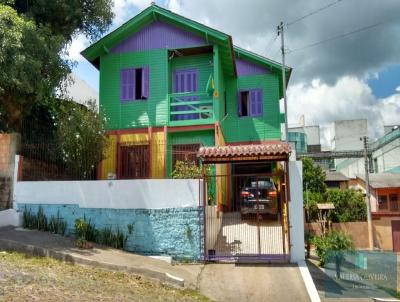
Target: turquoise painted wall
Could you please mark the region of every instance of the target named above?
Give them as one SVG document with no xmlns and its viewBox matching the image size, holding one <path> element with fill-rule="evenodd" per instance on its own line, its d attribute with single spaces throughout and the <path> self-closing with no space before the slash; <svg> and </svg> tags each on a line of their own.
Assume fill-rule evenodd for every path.
<svg viewBox="0 0 400 302">
<path fill-rule="evenodd" d="M 43 208 L 44 212 L 48 219 L 52 216 L 57 217 L 57 212 L 67 223 L 67 234 L 73 234 L 75 220 L 84 217 L 94 223 L 96 228 L 111 227 L 115 230 L 118 228 L 124 232 L 128 237 L 125 249 L 136 253 L 152 255 L 169 255 L 178 260 L 188 259 L 189 260 L 200 260 L 203 237 L 203 211 L 201 207 L 156 209 L 114 209 L 92 208 L 81 208 L 77 205 L 37 204 L 18 204 L 18 210 L 22 212 L 25 208 L 31 209 L 32 213 L 37 213 L 40 206 Z M 133 224 L 134 230 L 131 235 L 128 233 L 127 224 Z"/>
</svg>

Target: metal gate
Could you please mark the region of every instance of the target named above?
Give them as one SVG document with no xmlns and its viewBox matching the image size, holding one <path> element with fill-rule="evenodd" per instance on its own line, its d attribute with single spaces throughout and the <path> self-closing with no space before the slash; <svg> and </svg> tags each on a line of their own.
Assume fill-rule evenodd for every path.
<svg viewBox="0 0 400 302">
<path fill-rule="evenodd" d="M 287 209 L 283 177 L 270 174 L 242 174 L 238 175 L 225 175 L 209 177 L 205 183 L 204 191 L 205 243 L 204 241 L 206 261 L 253 261 L 270 262 L 274 261 L 285 262 L 289 260 L 289 247 Z"/>
</svg>

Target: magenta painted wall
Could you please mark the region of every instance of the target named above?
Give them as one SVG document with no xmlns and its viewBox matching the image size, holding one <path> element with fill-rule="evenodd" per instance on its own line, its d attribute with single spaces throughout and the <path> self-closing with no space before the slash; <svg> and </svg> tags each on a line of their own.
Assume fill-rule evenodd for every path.
<svg viewBox="0 0 400 302">
<path fill-rule="evenodd" d="M 111 50 L 113 53 L 141 51 L 153 49 L 169 48 L 171 49 L 189 47 L 208 44 L 204 38 L 198 36 L 169 24 L 159 21 L 155 21 L 116 46 Z"/>
<path fill-rule="evenodd" d="M 237 72 L 238 76 L 250 75 L 263 74 L 267 74 L 268 70 L 264 67 L 258 65 L 238 58 L 236 58 L 236 62 Z"/>
</svg>

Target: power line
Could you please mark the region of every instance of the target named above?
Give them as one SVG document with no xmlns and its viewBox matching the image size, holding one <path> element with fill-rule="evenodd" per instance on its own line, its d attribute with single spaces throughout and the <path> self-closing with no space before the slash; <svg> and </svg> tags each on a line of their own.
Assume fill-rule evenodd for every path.
<svg viewBox="0 0 400 302">
<path fill-rule="evenodd" d="M 273 32 L 273 34 L 269 40 L 268 40 L 266 52 L 268 53 L 272 48 L 274 44 L 278 37 L 278 36 L 275 32 L 275 35 Z"/>
<path fill-rule="evenodd" d="M 333 6 L 344 0 L 337 0 L 333 2 L 324 6 L 303 16 L 290 22 L 285 25 L 289 26 L 292 25 L 306 18 L 316 14 Z"/>
<path fill-rule="evenodd" d="M 398 16 L 387 20 L 383 21 L 363 27 L 357 29 L 346 33 L 331 37 L 305 46 L 291 50 L 288 52 L 291 53 L 296 52 L 323 44 L 329 42 L 343 38 L 360 32 L 368 30 L 386 23 L 399 18 L 400 16 Z"/>
</svg>

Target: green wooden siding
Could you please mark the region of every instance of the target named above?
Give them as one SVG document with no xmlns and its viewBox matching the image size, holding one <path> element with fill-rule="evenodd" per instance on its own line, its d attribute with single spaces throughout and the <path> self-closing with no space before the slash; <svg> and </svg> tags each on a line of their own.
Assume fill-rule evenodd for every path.
<svg viewBox="0 0 400 302">
<path fill-rule="evenodd" d="M 100 73 L 100 98 L 101 110 L 105 113 L 108 118 L 108 129 L 140 128 L 150 126 L 161 126 L 166 124 L 167 116 L 168 72 L 168 65 L 167 50 L 163 49 L 141 52 L 114 54 L 111 53 L 101 56 Z M 141 67 L 144 66 L 149 66 L 149 99 L 126 102 L 120 102 L 120 70 L 123 68 L 134 67 Z"/>
<path fill-rule="evenodd" d="M 280 140 L 281 136 L 281 117 L 279 109 L 279 75 L 275 73 L 269 73 L 264 75 L 256 75 L 242 76 L 235 79 L 226 79 L 225 82 L 227 94 L 227 116 L 221 123 L 225 139 L 228 142 L 252 141 L 269 140 Z M 239 117 L 237 113 L 237 91 L 244 89 L 250 89 L 253 88 L 263 88 L 263 116 L 259 117 Z"/>
</svg>

